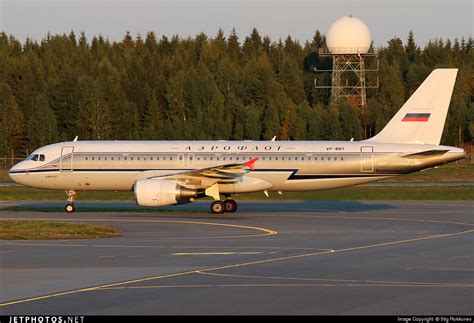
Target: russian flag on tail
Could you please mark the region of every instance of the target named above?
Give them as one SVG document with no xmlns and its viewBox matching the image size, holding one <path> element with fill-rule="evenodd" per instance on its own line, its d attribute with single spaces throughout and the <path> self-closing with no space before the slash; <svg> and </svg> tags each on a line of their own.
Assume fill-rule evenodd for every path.
<svg viewBox="0 0 474 323">
<path fill-rule="evenodd" d="M 404 122 L 424 122 L 428 121 L 429 117 L 430 117 L 430 113 L 407 113 L 403 119 L 401 120 Z"/>
</svg>

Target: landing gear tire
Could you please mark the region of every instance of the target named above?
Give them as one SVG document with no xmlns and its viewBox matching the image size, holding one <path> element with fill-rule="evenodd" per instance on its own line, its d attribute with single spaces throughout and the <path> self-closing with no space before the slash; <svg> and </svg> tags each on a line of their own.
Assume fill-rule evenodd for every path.
<svg viewBox="0 0 474 323">
<path fill-rule="evenodd" d="M 65 207 L 65 211 L 68 213 L 73 213 L 75 210 L 74 202 L 76 197 L 76 192 L 73 190 L 69 190 L 65 191 L 68 197 L 67 201 L 67 205 Z"/>
<path fill-rule="evenodd" d="M 226 212 L 231 212 L 231 213 L 236 211 L 238 206 L 236 201 L 232 199 L 228 199 L 224 201 L 225 211 Z"/>
<path fill-rule="evenodd" d="M 65 211 L 68 213 L 72 213 L 75 211 L 75 207 L 74 204 L 67 204 L 65 207 Z"/>
<path fill-rule="evenodd" d="M 211 213 L 216 214 L 223 214 L 225 211 L 225 206 L 224 202 L 220 201 L 213 201 L 210 207 Z"/>
</svg>

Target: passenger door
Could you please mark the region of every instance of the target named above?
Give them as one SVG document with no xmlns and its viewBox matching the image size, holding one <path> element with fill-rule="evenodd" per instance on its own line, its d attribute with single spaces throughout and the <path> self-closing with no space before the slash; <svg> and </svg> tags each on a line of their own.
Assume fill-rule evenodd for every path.
<svg viewBox="0 0 474 323">
<path fill-rule="evenodd" d="M 374 168 L 373 167 L 373 146 L 362 146 L 361 149 L 361 172 L 373 172 Z"/>
<path fill-rule="evenodd" d="M 73 155 L 74 147 L 72 146 L 63 146 L 61 150 L 60 165 L 60 171 L 73 171 Z"/>
</svg>

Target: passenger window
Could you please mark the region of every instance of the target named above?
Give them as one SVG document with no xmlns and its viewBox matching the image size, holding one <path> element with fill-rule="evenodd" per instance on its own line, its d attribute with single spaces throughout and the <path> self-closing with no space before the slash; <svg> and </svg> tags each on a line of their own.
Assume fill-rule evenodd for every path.
<svg viewBox="0 0 474 323">
<path fill-rule="evenodd" d="M 88 160 L 88 157 L 85 157 L 85 160 Z"/>
</svg>

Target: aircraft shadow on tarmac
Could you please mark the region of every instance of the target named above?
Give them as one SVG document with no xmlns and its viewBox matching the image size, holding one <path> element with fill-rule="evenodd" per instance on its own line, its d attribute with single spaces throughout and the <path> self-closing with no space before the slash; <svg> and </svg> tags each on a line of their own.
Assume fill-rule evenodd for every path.
<svg viewBox="0 0 474 323">
<path fill-rule="evenodd" d="M 284 213 L 289 212 L 293 213 L 316 212 L 367 212 L 399 208 L 390 202 L 360 201 L 318 201 L 289 200 L 279 201 L 272 200 L 270 201 L 239 201 L 239 208 L 237 212 L 233 214 L 225 214 L 225 216 L 238 216 L 239 213 L 247 212 L 258 213 Z M 137 213 L 149 216 L 155 214 L 158 216 L 163 215 L 174 215 L 178 216 L 184 213 L 190 213 L 196 215 L 209 213 L 209 202 L 201 201 L 190 204 L 171 206 L 156 208 L 140 207 L 129 201 L 83 201 L 76 204 L 78 213 L 84 212 Z M 64 202 L 52 201 L 40 201 L 28 202 L 24 201 L 17 204 L 7 206 L 1 209 L 2 211 L 25 212 L 63 212 L 64 208 Z"/>
</svg>

